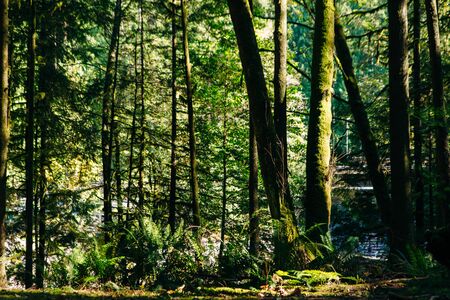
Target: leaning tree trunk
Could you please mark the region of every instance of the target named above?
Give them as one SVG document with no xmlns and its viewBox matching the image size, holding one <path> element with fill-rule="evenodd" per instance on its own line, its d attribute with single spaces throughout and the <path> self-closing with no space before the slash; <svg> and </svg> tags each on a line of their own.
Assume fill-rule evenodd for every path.
<svg viewBox="0 0 450 300">
<path fill-rule="evenodd" d="M 9 35 L 8 0 L 0 0 L 0 47 L 1 51 L 0 70 L 0 97 L 1 95 L 0 104 L 0 287 L 5 287 L 7 284 L 7 280 L 5 267 L 6 257 L 6 235 L 5 220 L 6 214 L 7 192 L 6 188 L 7 178 L 7 172 L 8 146 L 10 135 L 9 121 L 8 70 L 8 39 Z"/>
<path fill-rule="evenodd" d="M 389 30 L 389 83 L 390 131 L 391 183 L 392 211 L 397 215 L 391 221 L 392 240 L 391 241 L 391 258 L 395 258 L 400 252 L 406 255 L 407 247 L 414 244 L 414 238 L 411 197 L 410 162 L 409 157 L 410 153 L 409 144 L 408 86 L 408 50 L 407 46 L 408 36 L 407 5 L 407 0 L 388 0 Z"/>
<path fill-rule="evenodd" d="M 177 137 L 177 97 L 176 93 L 177 57 L 176 51 L 177 43 L 176 37 L 177 31 L 177 22 L 176 24 L 177 14 L 175 0 L 173 0 L 171 4 L 172 4 L 172 12 L 171 10 L 172 18 L 172 59 L 171 64 L 172 72 L 171 85 L 172 103 L 171 112 L 172 116 L 171 125 L 171 161 L 170 184 L 169 209 L 169 223 L 172 233 L 176 232 L 175 231 L 176 225 L 176 196 L 177 180 L 176 182 L 177 170 L 176 143 Z"/>
<path fill-rule="evenodd" d="M 199 193 L 199 188 L 197 170 L 196 149 L 195 128 L 194 121 L 193 102 L 190 59 L 188 42 L 187 25 L 188 20 L 186 0 L 181 0 L 183 40 L 183 46 L 185 65 L 186 94 L 187 98 L 188 114 L 189 143 L 190 155 L 190 179 L 192 203 L 193 219 L 193 226 L 198 227 L 201 225 L 200 216 Z"/>
<path fill-rule="evenodd" d="M 336 16 L 335 23 L 335 44 L 337 56 L 341 65 L 344 81 L 347 91 L 349 104 L 355 123 L 359 137 L 361 141 L 363 151 L 367 162 L 369 174 L 374 190 L 382 221 L 388 226 L 390 221 L 390 199 L 385 175 L 383 171 L 376 140 L 372 132 L 367 114 L 360 92 L 357 80 L 353 66 L 353 62 L 350 50 L 347 43 L 343 28 Z"/>
<path fill-rule="evenodd" d="M 269 100 L 261 58 L 259 52 L 252 20 L 250 5 L 247 0 L 228 0 L 228 5 L 236 36 L 250 103 L 250 114 L 256 138 L 262 176 L 274 225 L 275 260 L 278 267 L 282 268 L 291 265 L 302 265 L 305 259 L 303 250 L 298 244 L 298 230 L 295 224 L 295 217 L 293 212 L 287 204 L 284 197 L 288 184 L 283 184 L 283 172 L 281 168 L 283 161 L 282 147 L 278 142 Z"/>
<path fill-rule="evenodd" d="M 26 231 L 26 242 L 25 265 L 25 287 L 28 288 L 33 285 L 33 221 L 34 185 L 33 181 L 34 171 L 34 112 L 35 90 L 35 60 L 36 38 L 36 15 L 35 0 L 28 0 L 28 6 L 29 14 L 28 18 L 29 25 L 28 25 L 27 66 L 26 97 L 26 121 L 25 144 L 25 167 L 26 213 L 25 219 Z"/>
<path fill-rule="evenodd" d="M 330 166 L 330 144 L 332 115 L 331 104 L 334 62 L 333 63 L 334 40 L 334 4 L 333 0 L 317 0 L 315 10 L 315 21 L 313 53 L 310 110 L 308 127 L 307 150 L 306 175 L 307 182 L 305 204 L 305 220 L 307 230 L 310 230 L 309 235 L 312 241 L 321 242 L 320 236 L 326 234 L 329 228 L 331 209 L 331 186 L 332 176 Z"/>
<path fill-rule="evenodd" d="M 450 197 L 450 193 L 449 164 L 448 131 L 446 113 L 446 105 L 444 95 L 442 63 L 440 49 L 440 38 L 438 14 L 435 0 L 425 0 L 427 18 L 428 40 L 432 72 L 433 103 L 435 124 L 436 152 L 436 160 L 438 180 L 438 185 L 436 194 L 438 207 L 437 222 L 437 226 L 443 226 L 449 223 L 450 213 L 449 209 Z"/>
<path fill-rule="evenodd" d="M 422 159 L 422 146 L 423 142 L 422 133 L 422 124 L 421 117 L 423 108 L 422 107 L 422 101 L 420 83 L 420 66 L 421 62 L 420 55 L 420 44 L 421 28 L 420 24 L 421 10 L 421 0 L 414 0 L 413 35 L 414 35 L 413 44 L 413 50 L 412 83 L 413 85 L 412 92 L 414 107 L 414 116 L 412 120 L 414 129 L 414 177 L 415 211 L 416 235 L 417 242 L 423 242 L 425 226 L 424 225 L 424 191 Z"/>
<path fill-rule="evenodd" d="M 102 156 L 103 178 L 103 199 L 104 205 L 103 210 L 104 240 L 107 244 L 110 240 L 110 236 L 108 227 L 112 221 L 111 185 L 112 181 L 111 162 L 112 162 L 111 135 L 112 128 L 111 119 L 111 113 L 113 97 L 114 67 L 117 48 L 118 37 L 120 28 L 121 18 L 121 0 L 116 0 L 114 15 L 114 21 L 107 61 L 106 71 L 104 84 L 102 110 Z"/>
</svg>

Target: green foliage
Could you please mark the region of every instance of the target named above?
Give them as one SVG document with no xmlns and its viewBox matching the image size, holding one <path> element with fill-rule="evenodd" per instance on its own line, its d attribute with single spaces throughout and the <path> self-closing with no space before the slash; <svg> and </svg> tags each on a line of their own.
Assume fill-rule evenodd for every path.
<svg viewBox="0 0 450 300">
<path fill-rule="evenodd" d="M 115 278 L 120 264 L 122 263 L 123 257 L 110 257 L 111 248 L 111 244 L 101 245 L 95 240 L 91 240 L 89 246 L 78 246 L 68 255 L 61 253 L 50 266 L 49 275 L 49 285 L 58 287 L 65 286 L 85 287 L 88 286 L 97 286 Z"/>
<path fill-rule="evenodd" d="M 427 276 L 432 274 L 436 272 L 439 267 L 437 263 L 433 259 L 430 253 L 419 247 L 413 246 L 415 247 L 409 246 L 406 249 L 406 253 L 399 253 L 395 255 L 394 260 L 399 270 L 403 270 L 407 274 L 411 276 Z"/>
<path fill-rule="evenodd" d="M 235 242 L 228 242 L 225 247 L 223 255 L 219 263 L 220 274 L 227 276 L 231 276 L 238 279 L 241 278 L 249 278 L 259 280 L 263 280 L 263 275 L 261 271 L 261 267 L 262 263 L 261 260 L 253 256 L 249 253 L 247 248 L 241 243 Z"/>
<path fill-rule="evenodd" d="M 278 270 L 275 274 L 285 280 L 286 284 L 291 285 L 307 285 L 308 287 L 321 284 L 332 283 L 332 282 L 337 283 L 341 280 L 341 276 L 338 272 L 327 272 L 319 270 L 300 270 L 302 271 L 294 270 L 284 271 Z"/>
</svg>

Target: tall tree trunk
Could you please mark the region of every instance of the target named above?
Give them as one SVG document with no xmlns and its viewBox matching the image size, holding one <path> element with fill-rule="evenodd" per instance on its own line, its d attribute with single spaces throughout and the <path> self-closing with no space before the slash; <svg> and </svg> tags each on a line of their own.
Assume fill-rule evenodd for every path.
<svg viewBox="0 0 450 300">
<path fill-rule="evenodd" d="M 103 178 L 103 200 L 104 204 L 103 211 L 104 233 L 104 240 L 107 244 L 110 240 L 110 236 L 108 227 L 112 221 L 111 185 L 112 179 L 111 164 L 112 160 L 111 137 L 112 124 L 111 123 L 111 112 L 113 96 L 114 67 L 119 33 L 121 20 L 121 0 L 116 0 L 114 15 L 114 20 L 109 51 L 108 53 L 106 71 L 104 85 L 102 109 L 102 156 Z"/>
<path fill-rule="evenodd" d="M 27 50 L 28 54 L 27 59 L 27 71 L 26 94 L 26 121 L 25 144 L 25 166 L 26 176 L 25 180 L 26 198 L 26 214 L 25 218 L 26 230 L 26 242 L 25 265 L 25 287 L 28 288 L 33 285 L 33 209 L 34 200 L 33 196 L 34 186 L 33 180 L 34 172 L 34 111 L 35 89 L 35 62 L 36 36 L 36 14 L 35 1 L 29 0 L 28 3 L 29 16 L 28 41 Z"/>
<path fill-rule="evenodd" d="M 130 219 L 130 205 L 132 201 L 131 198 L 132 178 L 133 172 L 134 146 L 136 139 L 136 135 L 137 127 L 136 129 L 137 118 L 138 98 L 139 82 L 138 75 L 139 77 L 138 68 L 138 40 L 137 35 L 135 39 L 134 52 L 134 93 L 133 110 L 131 131 L 130 144 L 130 149 L 129 164 L 128 175 L 127 198 L 127 205 L 126 220 L 129 221 Z"/>
<path fill-rule="evenodd" d="M 145 113 L 144 94 L 145 90 L 144 85 L 145 74 L 144 57 L 144 38 L 143 15 L 143 2 L 144 1 L 140 0 L 139 4 L 140 6 L 140 63 L 141 67 L 140 80 L 140 109 L 141 113 L 140 118 L 140 136 L 139 147 L 138 170 L 138 194 L 139 200 L 138 205 L 141 214 L 143 212 L 144 204 L 143 176 L 144 164 L 144 160 L 145 132 L 144 124 L 145 122 Z"/>
<path fill-rule="evenodd" d="M 236 37 L 245 78 L 250 105 L 250 113 L 256 138 L 262 176 L 274 225 L 275 260 L 278 267 L 283 267 L 294 264 L 299 265 L 304 263 L 304 253 L 298 242 L 298 230 L 295 224 L 295 217 L 293 212 L 288 206 L 284 197 L 285 189 L 288 189 L 288 184 L 282 185 L 284 172 L 279 169 L 283 164 L 282 146 L 278 142 L 269 100 L 261 58 L 259 52 L 252 20 L 252 15 L 249 2 L 245 0 L 228 0 L 228 5 Z"/>
<path fill-rule="evenodd" d="M 305 204 L 305 220 L 307 230 L 310 230 L 310 238 L 314 241 L 321 241 L 320 236 L 327 233 L 329 228 L 331 209 L 331 186 L 332 176 L 330 168 L 330 147 L 331 125 L 332 116 L 331 105 L 334 62 L 333 63 L 334 40 L 334 4 L 333 0 L 317 0 L 315 10 L 315 21 L 313 53 L 310 109 L 308 129 L 306 173 L 307 182 Z"/>
<path fill-rule="evenodd" d="M 45 262 L 46 256 L 46 243 L 47 239 L 46 224 L 46 211 L 48 199 L 48 179 L 49 157 L 49 142 L 48 135 L 50 119 L 50 106 L 53 96 L 53 84 L 55 81 L 55 75 L 57 71 L 56 66 L 56 55 L 55 28 L 44 19 L 41 20 L 40 43 L 39 49 L 44 61 L 44 63 L 39 71 L 39 79 L 38 83 L 39 87 L 40 97 L 38 102 L 40 139 L 39 142 L 40 149 L 39 156 L 39 172 L 38 195 L 38 203 L 39 207 L 38 214 L 38 220 L 39 234 L 38 247 L 36 263 L 36 286 L 40 288 L 44 287 Z"/>
<path fill-rule="evenodd" d="M 350 50 L 347 43 L 343 28 L 336 16 L 335 23 L 335 45 L 338 59 L 341 65 L 344 81 L 347 91 L 349 104 L 361 142 L 363 151 L 367 162 L 369 174 L 374 190 L 375 195 L 380 212 L 381 218 L 384 224 L 388 227 L 390 220 L 390 199 L 386 179 L 383 171 L 375 138 L 372 132 L 367 114 L 360 92 L 357 80 L 353 66 L 353 62 Z"/>
<path fill-rule="evenodd" d="M 279 142 L 282 148 L 282 165 L 280 166 L 280 170 L 283 174 L 281 183 L 283 187 L 284 197 L 291 210 L 294 210 L 294 208 L 288 187 L 288 178 L 287 123 L 287 117 L 286 113 L 287 105 L 286 101 L 287 99 L 287 18 L 287 0 L 274 0 L 275 8 L 275 19 L 274 42 L 275 47 L 274 56 L 275 57 L 274 64 L 274 122 L 275 128 Z"/>
<path fill-rule="evenodd" d="M 226 105 L 224 105 L 223 124 L 222 150 L 223 151 L 222 158 L 222 168 L 223 172 L 222 187 L 222 203 L 221 226 L 221 239 L 219 251 L 219 263 L 221 262 L 223 255 L 225 244 L 226 221 L 227 209 L 226 211 L 227 199 L 226 189 L 227 185 L 227 122 L 226 109 Z"/>
<path fill-rule="evenodd" d="M 425 229 L 424 224 L 424 194 L 422 150 L 423 141 L 422 134 L 422 123 L 421 119 L 422 111 L 422 104 L 421 89 L 420 85 L 421 81 L 420 72 L 420 66 L 421 62 L 420 57 L 420 43 L 421 29 L 420 25 L 421 9 L 420 0 L 414 0 L 413 34 L 414 35 L 413 46 L 413 60 L 412 73 L 413 77 L 412 84 L 413 82 L 412 92 L 414 107 L 414 118 L 412 119 L 414 128 L 414 182 L 416 237 L 418 243 L 423 241 Z"/>
<path fill-rule="evenodd" d="M 391 183 L 392 211 L 396 213 L 396 217 L 391 219 L 391 229 L 392 233 L 391 248 L 391 254 L 396 256 L 400 252 L 406 255 L 406 250 L 409 245 L 413 245 L 414 241 L 413 220 L 412 214 L 411 195 L 409 133 L 408 96 L 408 52 L 407 45 L 408 35 L 407 0 L 388 0 L 389 30 L 389 83 L 390 131 Z"/>
<path fill-rule="evenodd" d="M 115 169 L 116 191 L 117 211 L 118 217 L 118 221 L 121 225 L 123 222 L 123 214 L 122 193 L 122 180 L 121 175 L 120 150 L 119 133 L 116 126 L 114 133 L 115 155 Z"/>
<path fill-rule="evenodd" d="M 255 136 L 255 131 L 253 127 L 253 123 L 250 119 L 249 126 L 249 181 L 248 185 L 249 191 L 249 218 L 250 222 L 249 227 L 249 234 L 250 238 L 249 253 L 256 257 L 259 255 L 259 245 L 260 241 L 259 230 L 259 214 L 258 179 L 258 163 L 257 144 Z"/>
<path fill-rule="evenodd" d="M 169 211 L 169 223 L 172 233 L 176 232 L 175 231 L 176 225 L 176 195 L 177 181 L 176 183 L 177 169 L 176 144 L 177 136 L 177 106 L 176 83 L 177 54 L 176 53 L 177 42 L 176 38 L 177 30 L 177 23 L 176 25 L 177 13 L 175 0 L 173 0 L 172 3 L 172 59 L 171 63 L 172 73 L 171 83 L 172 103 L 171 140 L 171 161 L 170 184 Z"/>
<path fill-rule="evenodd" d="M 1 78 L 0 83 L 0 91 L 1 95 L 0 106 L 0 287 L 5 287 L 7 284 L 7 280 L 5 267 L 6 259 L 6 231 L 5 224 L 7 197 L 7 191 L 6 187 L 7 179 L 7 171 L 8 147 L 10 135 L 9 121 L 8 72 L 8 48 L 9 26 L 8 10 L 9 2 L 8 0 L 0 0 L 0 49 L 1 47 L 0 74 Z"/>
<path fill-rule="evenodd" d="M 197 227 L 201 226 L 200 216 L 199 193 L 199 188 L 197 171 L 196 150 L 195 127 L 194 123 L 193 100 L 192 90 L 190 57 L 189 52 L 187 27 L 188 17 L 186 2 L 186 0 L 181 0 L 182 18 L 183 42 L 183 46 L 185 65 L 186 97 L 187 95 L 188 117 L 189 138 L 190 160 L 190 178 L 193 218 L 193 225 Z"/>
<path fill-rule="evenodd" d="M 449 223 L 450 213 L 449 209 L 450 197 L 450 189 L 447 188 L 450 186 L 449 171 L 450 171 L 449 164 L 448 132 L 446 112 L 446 105 L 444 95 L 442 65 L 440 47 L 440 41 L 439 22 L 437 8 L 435 0 L 425 0 L 427 18 L 428 40 L 432 73 L 433 102 L 435 125 L 436 151 L 436 160 L 438 180 L 438 184 L 436 196 L 438 205 L 437 226 L 443 226 Z"/>
</svg>

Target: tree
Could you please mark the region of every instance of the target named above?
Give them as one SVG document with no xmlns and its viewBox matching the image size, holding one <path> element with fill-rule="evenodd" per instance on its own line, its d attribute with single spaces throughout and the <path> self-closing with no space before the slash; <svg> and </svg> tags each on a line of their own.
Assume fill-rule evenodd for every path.
<svg viewBox="0 0 450 300">
<path fill-rule="evenodd" d="M 450 178 L 448 138 L 448 126 L 447 128 L 446 105 L 444 96 L 443 77 L 442 64 L 440 46 L 440 37 L 437 5 L 435 0 L 425 0 L 427 20 L 428 38 L 428 42 L 432 72 L 433 106 L 436 145 L 436 157 L 438 190 L 437 197 L 438 210 L 437 221 L 438 226 L 443 226 L 449 223 L 450 211 L 449 207 L 450 199 Z"/>
<path fill-rule="evenodd" d="M 257 257 L 259 254 L 260 233 L 259 224 L 259 218 L 258 214 L 259 208 L 258 183 L 258 161 L 257 144 L 255 136 L 255 131 L 253 127 L 253 123 L 250 119 L 249 126 L 249 178 L 248 182 L 249 196 L 249 237 L 250 235 L 249 253 Z"/>
<path fill-rule="evenodd" d="M 287 86 L 287 6 L 287 0 L 274 0 L 275 9 L 274 52 L 274 123 L 278 140 L 282 148 L 282 165 L 280 166 L 280 170 L 283 174 L 282 179 L 283 192 L 285 193 L 284 198 L 286 199 L 291 210 L 294 209 L 288 188 L 288 168 L 287 145 L 287 125 L 286 104 L 287 96 L 286 92 Z"/>
<path fill-rule="evenodd" d="M 188 120 L 189 140 L 190 162 L 190 181 L 192 202 L 193 222 L 192 224 L 198 228 L 201 224 L 200 217 L 199 188 L 197 170 L 197 161 L 196 157 L 197 153 L 196 148 L 195 130 L 193 106 L 193 96 L 191 76 L 191 67 L 189 51 L 188 37 L 187 28 L 188 16 L 186 0 L 181 0 L 183 44 L 185 72 L 186 92 L 186 98 L 188 109 Z"/>
<path fill-rule="evenodd" d="M 374 190 L 383 223 L 389 226 L 390 220 L 390 199 L 387 184 L 383 170 L 376 141 L 371 128 L 366 110 L 362 99 L 353 65 L 353 61 L 343 28 L 337 16 L 335 22 L 335 42 L 336 52 L 341 68 L 348 96 L 348 100 L 362 146 L 363 151 L 367 162 L 369 174 Z"/>
<path fill-rule="evenodd" d="M 172 100 L 171 113 L 171 141 L 170 184 L 169 207 L 169 223 L 172 233 L 176 232 L 175 231 L 176 221 L 176 195 L 177 181 L 176 183 L 177 169 L 176 144 L 177 138 L 177 103 L 176 86 L 177 64 L 177 42 L 176 38 L 177 30 L 177 25 L 176 21 L 177 17 L 177 12 L 175 2 L 175 0 L 173 0 L 171 4 L 172 4 L 171 16 L 172 18 L 172 34 L 171 45 L 172 49 L 171 66 L 172 71 L 171 80 L 171 96 Z"/>
<path fill-rule="evenodd" d="M 331 206 L 331 193 L 332 171 L 330 167 L 330 149 L 331 121 L 332 117 L 331 106 L 333 76 L 334 26 L 334 4 L 332 0 L 317 0 L 315 8 L 315 20 L 313 50 L 312 67 L 310 109 L 308 127 L 306 172 L 306 177 L 307 183 L 305 201 L 305 221 L 307 229 L 315 228 L 310 233 L 311 239 L 315 241 L 321 241 L 320 236 L 327 233 L 329 229 Z"/>
<path fill-rule="evenodd" d="M 5 287 L 7 284 L 5 265 L 6 261 L 6 231 L 5 224 L 7 197 L 7 190 L 6 186 L 7 182 L 7 169 L 6 169 L 8 157 L 8 145 L 10 136 L 9 117 L 9 109 L 8 78 L 9 80 L 8 71 L 8 49 L 9 27 L 9 19 L 8 14 L 9 0 L 2 0 L 0 3 L 0 50 L 1 48 L 0 73 L 1 78 L 0 81 L 0 138 L 0 287 Z"/>
<path fill-rule="evenodd" d="M 112 160 L 111 137 L 112 126 L 111 121 L 111 109 L 113 98 L 113 86 L 115 69 L 114 67 L 119 33 L 121 20 L 121 0 L 116 0 L 114 12 L 114 19 L 110 45 L 107 60 L 106 71 L 104 83 L 102 113 L 102 155 L 103 177 L 103 203 L 104 201 L 103 216 L 104 226 L 107 227 L 112 221 L 111 185 L 112 179 L 111 164 Z M 105 227 L 105 243 L 109 242 L 110 238 L 108 229 Z"/>
<path fill-rule="evenodd" d="M 25 163 L 26 175 L 25 183 L 26 195 L 26 215 L 25 219 L 26 229 L 26 243 L 25 266 L 25 287 L 28 288 L 32 286 L 33 282 L 33 218 L 34 186 L 33 178 L 34 174 L 34 112 L 35 90 L 35 59 L 36 37 L 36 12 L 35 1 L 29 0 L 28 3 L 28 45 L 27 49 L 28 55 L 27 60 L 26 107 L 26 116 L 25 151 L 26 159 Z"/>
<path fill-rule="evenodd" d="M 391 180 L 392 211 L 396 213 L 396 217 L 391 219 L 391 230 L 392 234 L 391 247 L 391 254 L 396 256 L 399 252 L 406 254 L 407 247 L 414 245 L 414 238 L 412 222 L 410 165 L 409 154 L 410 156 L 409 141 L 409 124 L 408 105 L 409 101 L 408 88 L 408 50 L 407 45 L 408 37 L 407 0 L 388 0 L 389 34 L 389 49 L 388 53 L 389 63 L 389 117 Z"/>
<path fill-rule="evenodd" d="M 420 0 L 414 0 L 413 17 L 413 67 L 412 92 L 414 107 L 414 116 L 412 120 L 414 128 L 414 183 L 415 205 L 416 237 L 418 242 L 422 242 L 424 234 L 424 189 L 422 159 L 422 147 L 423 143 L 422 132 L 422 122 L 421 117 L 423 108 L 422 107 L 421 84 L 421 73 L 420 66 L 421 62 L 420 53 L 420 46 L 421 26 L 420 28 L 421 13 Z"/>
<path fill-rule="evenodd" d="M 265 80 L 264 72 L 252 20 L 252 15 L 249 2 L 245 0 L 228 0 L 228 5 L 237 41 L 250 104 L 250 116 L 255 133 L 262 177 L 264 184 L 274 225 L 275 262 L 279 268 L 294 263 L 300 265 L 304 263 L 304 256 L 297 244 L 298 240 L 298 230 L 295 224 L 295 217 L 293 212 L 288 206 L 284 197 L 287 184 L 282 185 L 284 173 L 280 168 L 283 163 L 282 145 L 278 143 Z M 296 259 L 292 258 L 297 255 Z"/>
</svg>

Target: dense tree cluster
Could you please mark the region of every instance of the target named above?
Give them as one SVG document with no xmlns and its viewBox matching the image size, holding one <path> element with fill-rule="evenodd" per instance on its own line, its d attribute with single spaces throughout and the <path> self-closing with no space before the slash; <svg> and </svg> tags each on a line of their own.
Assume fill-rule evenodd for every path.
<svg viewBox="0 0 450 300">
<path fill-rule="evenodd" d="M 389 264 L 394 269 L 402 269 L 401 261 L 422 247 L 429 230 L 431 250 L 446 265 L 450 256 L 432 246 L 447 236 L 450 223 L 450 197 L 448 124 L 446 103 L 450 84 L 450 4 L 439 0 L 415 0 L 409 8 L 407 0 L 347 1 L 319 0 L 154 0 L 150 1 L 94 0 L 0 0 L 1 95 L 0 108 L 0 288 L 14 282 L 30 286 L 86 285 L 98 281 L 111 281 L 134 287 L 178 283 L 219 274 L 251 279 L 268 277 L 269 269 L 302 269 L 324 265 L 336 248 L 355 238 L 376 232 L 386 240 Z"/>
</svg>

